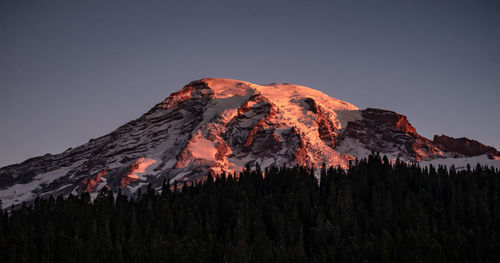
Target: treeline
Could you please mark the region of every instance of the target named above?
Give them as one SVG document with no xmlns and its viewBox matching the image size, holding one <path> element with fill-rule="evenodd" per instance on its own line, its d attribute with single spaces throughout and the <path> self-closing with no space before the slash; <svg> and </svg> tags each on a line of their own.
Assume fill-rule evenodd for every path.
<svg viewBox="0 0 500 263">
<path fill-rule="evenodd" d="M 131 198 L 121 194 L 117 196 L 106 190 L 101 191 L 93 202 L 88 193 L 78 197 L 39 199 L 10 212 L 2 211 L 0 222 L 0 262 L 424 262 L 500 262 L 500 172 L 496 169 L 478 166 L 457 172 L 453 167 L 422 168 L 401 162 L 390 164 L 386 158 L 374 155 L 353 164 L 348 170 L 333 167 L 321 169 L 320 181 L 317 180 L 312 169 L 301 167 L 270 168 L 264 171 L 247 169 L 236 179 L 231 176 L 221 176 L 202 184 L 184 187 L 182 191 L 174 190 L 166 183 L 160 193 L 150 189 Z"/>
</svg>

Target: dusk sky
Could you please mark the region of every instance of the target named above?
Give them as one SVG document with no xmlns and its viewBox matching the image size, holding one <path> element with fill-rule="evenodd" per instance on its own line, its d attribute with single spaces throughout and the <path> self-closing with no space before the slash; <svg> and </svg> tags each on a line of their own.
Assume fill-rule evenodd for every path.
<svg viewBox="0 0 500 263">
<path fill-rule="evenodd" d="M 431 139 L 434 134 L 471 138 L 500 149 L 500 1 L 469 0 L 429 1 L 382 0 L 378 1 L 255 1 L 24 1 L 2 0 L 0 8 L 0 167 L 47 153 L 58 153 L 108 133 L 125 123 L 136 118 L 192 80 L 208 77 L 239 79 L 259 84 L 282 82 L 298 84 L 320 90 L 333 97 L 347 101 L 361 108 L 376 107 L 395 111 L 405 115 L 421 135 Z"/>
</svg>

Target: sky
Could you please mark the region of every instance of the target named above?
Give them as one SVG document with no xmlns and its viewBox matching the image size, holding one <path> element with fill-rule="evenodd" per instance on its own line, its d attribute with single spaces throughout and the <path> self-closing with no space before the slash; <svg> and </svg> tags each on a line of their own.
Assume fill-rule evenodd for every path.
<svg viewBox="0 0 500 263">
<path fill-rule="evenodd" d="M 470 0 L 448 0 L 312 1 L 259 1 L 146 1 L 30 1 L 2 0 L 0 6 L 0 167 L 47 153 L 55 154 L 111 132 L 119 126 L 138 117 L 189 82 L 204 77 L 233 78 L 260 84 L 283 82 L 303 85 L 322 91 L 330 96 L 352 103 L 360 108 L 374 107 L 392 110 L 407 116 L 420 134 L 431 139 L 436 134 L 471 138 L 500 149 L 500 1 Z"/>
</svg>

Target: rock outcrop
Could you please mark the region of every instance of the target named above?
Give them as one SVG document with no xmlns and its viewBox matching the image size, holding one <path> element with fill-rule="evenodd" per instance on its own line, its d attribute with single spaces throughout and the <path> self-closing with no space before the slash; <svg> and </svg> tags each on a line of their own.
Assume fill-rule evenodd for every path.
<svg viewBox="0 0 500 263">
<path fill-rule="evenodd" d="M 453 152 L 467 156 L 474 156 L 486 154 L 491 158 L 500 156 L 500 152 L 491 146 L 487 146 L 475 140 L 472 140 L 464 137 L 460 138 L 455 138 L 444 135 L 439 136 L 435 135 L 433 139 L 433 143 L 445 151 Z"/>
<path fill-rule="evenodd" d="M 389 155 L 394 157 L 411 161 L 419 161 L 430 158 L 449 157 L 451 154 L 444 151 L 435 145 L 431 141 L 417 133 L 415 128 L 410 124 L 405 116 L 392 111 L 369 108 L 361 111 L 362 118 L 349 123 L 345 130 L 340 136 L 338 150 L 342 152 L 360 155 L 359 151 L 365 150 Z"/>
</svg>

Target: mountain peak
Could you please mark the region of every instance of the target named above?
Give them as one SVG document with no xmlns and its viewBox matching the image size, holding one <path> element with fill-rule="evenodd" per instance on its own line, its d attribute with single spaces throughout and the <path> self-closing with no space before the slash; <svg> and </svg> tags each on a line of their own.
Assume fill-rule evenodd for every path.
<svg viewBox="0 0 500 263">
<path fill-rule="evenodd" d="M 209 89 L 212 91 L 212 95 L 216 98 L 224 98 L 234 96 L 245 96 L 252 95 L 255 90 L 251 87 L 257 85 L 247 82 L 233 79 L 213 78 L 204 78 L 199 80 L 193 81 L 184 87 L 191 90 L 191 88 L 204 90 L 205 89 Z"/>
<path fill-rule="evenodd" d="M 157 190 L 166 179 L 180 188 L 185 183 L 203 180 L 211 173 L 231 173 L 241 171 L 246 164 L 253 165 L 258 162 L 263 167 L 301 164 L 318 168 L 323 164 L 346 167 L 350 160 L 365 157 L 372 151 L 410 161 L 416 161 L 465 155 L 448 144 L 433 142 L 419 135 L 404 115 L 381 109 L 360 110 L 352 104 L 329 96 L 322 92 L 300 85 L 285 83 L 274 83 L 263 85 L 231 79 L 205 78 L 191 82 L 140 117 L 124 125 L 107 135 L 91 140 L 86 144 L 72 148 L 60 154 L 42 156 L 0 169 L 0 197 L 6 206 L 31 200 L 37 196 L 79 194 L 90 191 L 93 197 L 104 187 L 116 192 L 120 190 L 126 194 L 132 194 L 151 183 Z M 475 143 L 464 143 L 465 147 L 472 147 Z"/>
<path fill-rule="evenodd" d="M 350 110 L 358 110 L 357 107 L 349 103 L 330 97 L 322 92 L 305 86 L 287 83 L 273 83 L 261 85 L 239 80 L 218 78 L 204 78 L 199 80 L 193 81 L 186 85 L 180 92 L 183 93 L 192 92 L 210 96 L 216 98 L 225 98 L 233 96 L 246 96 L 258 93 L 272 100 L 274 99 L 279 100 L 285 99 L 289 100 L 294 98 L 305 97 L 313 97 L 319 99 L 323 102 L 328 102 L 330 105 L 332 100 L 336 101 L 342 106 L 329 105 L 335 108 L 346 108 Z"/>
</svg>

